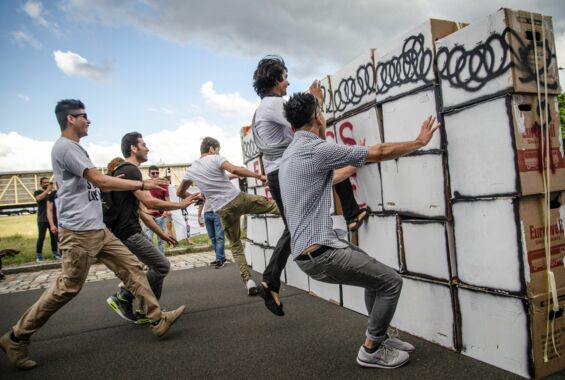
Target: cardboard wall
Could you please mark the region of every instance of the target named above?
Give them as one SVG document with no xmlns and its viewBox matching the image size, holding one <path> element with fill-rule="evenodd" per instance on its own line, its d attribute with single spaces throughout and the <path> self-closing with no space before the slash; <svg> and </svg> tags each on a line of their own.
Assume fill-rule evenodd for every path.
<svg viewBox="0 0 565 380">
<path fill-rule="evenodd" d="M 366 222 L 358 231 L 359 247 L 369 255 L 373 257 L 382 263 L 398 271 L 400 270 L 398 230 L 398 217 L 395 215 L 371 215 Z"/>
</svg>

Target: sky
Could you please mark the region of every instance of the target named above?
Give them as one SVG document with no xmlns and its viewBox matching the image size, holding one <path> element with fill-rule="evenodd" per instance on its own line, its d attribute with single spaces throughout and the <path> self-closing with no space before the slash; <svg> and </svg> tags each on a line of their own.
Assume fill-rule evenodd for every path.
<svg viewBox="0 0 565 380">
<path fill-rule="evenodd" d="M 142 133 L 150 149 L 149 163 L 163 164 L 188 163 L 199 157 L 201 137 L 212 136 L 220 141 L 223 155 L 236 165 L 242 162 L 239 133 L 242 126 L 249 124 L 259 100 L 252 87 L 252 75 L 258 61 L 267 54 L 281 54 L 289 69 L 289 93 L 303 91 L 315 79 L 334 72 L 370 48 L 386 45 L 387 40 L 403 34 L 432 17 L 462 22 L 478 21 L 502 7 L 534 11 L 553 16 L 558 62 L 565 67 L 565 3 L 561 0 L 475 0 L 471 2 L 458 2 L 450 0 L 353 0 L 345 1 L 311 0 L 307 2 L 297 0 L 275 1 L 238 0 L 193 1 L 189 0 L 2 0 L 0 6 L 0 172 L 51 169 L 50 149 L 61 133 L 53 112 L 56 102 L 67 97 L 84 101 L 91 124 L 88 136 L 80 140 L 96 165 L 103 166 L 114 157 L 120 156 L 119 142 L 125 133 L 135 131 Z M 565 70 L 560 70 L 561 83 L 565 83 Z"/>
</svg>

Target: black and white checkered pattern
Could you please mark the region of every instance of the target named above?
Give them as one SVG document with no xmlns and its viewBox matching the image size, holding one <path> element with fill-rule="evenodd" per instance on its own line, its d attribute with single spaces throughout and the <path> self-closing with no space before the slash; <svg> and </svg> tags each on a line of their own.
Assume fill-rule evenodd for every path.
<svg viewBox="0 0 565 380">
<path fill-rule="evenodd" d="M 362 166 L 368 154 L 368 148 L 360 146 L 349 146 L 327 142 L 310 132 L 298 131 L 283 156 L 279 172 L 279 178 L 285 214 L 291 237 L 292 256 L 295 258 L 311 245 L 317 244 L 340 248 L 345 248 L 347 244 L 339 240 L 334 228 L 330 214 L 333 170 L 349 165 Z"/>
</svg>

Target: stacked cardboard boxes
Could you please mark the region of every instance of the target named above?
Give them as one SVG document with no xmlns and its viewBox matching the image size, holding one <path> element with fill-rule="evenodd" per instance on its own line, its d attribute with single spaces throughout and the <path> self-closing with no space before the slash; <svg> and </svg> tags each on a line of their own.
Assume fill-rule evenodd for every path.
<svg viewBox="0 0 565 380">
<path fill-rule="evenodd" d="M 443 113 L 450 178 L 450 197 L 452 206 L 458 285 L 456 301 L 460 311 L 461 353 L 524 376 L 542 377 L 563 367 L 564 362 L 556 353 L 563 353 L 562 318 L 547 307 L 549 289 L 546 260 L 546 246 L 551 243 L 547 253 L 556 280 L 555 305 L 559 303 L 558 296 L 565 291 L 565 269 L 562 262 L 565 250 L 565 235 L 562 227 L 565 207 L 561 205 L 561 190 L 565 190 L 565 167 L 556 96 L 559 92 L 558 74 L 551 18 L 527 12 L 502 9 L 488 17 L 438 41 L 438 64 L 443 102 Z M 553 337 L 557 340 L 557 347 L 542 344 Z M 556 322 L 546 331 L 546 321 Z M 551 198 L 554 208 L 548 207 L 547 198 Z"/>
</svg>

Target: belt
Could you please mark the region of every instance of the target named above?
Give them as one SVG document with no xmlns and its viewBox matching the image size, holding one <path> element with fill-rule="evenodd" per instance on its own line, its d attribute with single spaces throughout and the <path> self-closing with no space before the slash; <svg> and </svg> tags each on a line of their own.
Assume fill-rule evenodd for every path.
<svg viewBox="0 0 565 380">
<path fill-rule="evenodd" d="M 329 250 L 333 248 L 332 247 L 326 246 L 321 246 L 321 247 L 309 253 L 304 253 L 297 256 L 296 260 L 301 261 L 308 260 L 308 259 L 312 260 L 317 257 Z"/>
</svg>

